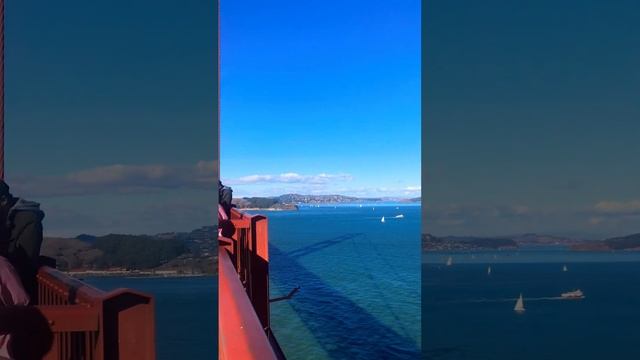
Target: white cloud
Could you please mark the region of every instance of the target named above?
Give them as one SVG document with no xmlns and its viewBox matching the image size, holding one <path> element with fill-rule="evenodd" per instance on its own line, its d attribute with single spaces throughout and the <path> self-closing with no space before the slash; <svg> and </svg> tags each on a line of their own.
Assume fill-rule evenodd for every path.
<svg viewBox="0 0 640 360">
<path fill-rule="evenodd" d="M 176 189 L 180 188 L 199 189 L 216 189 L 217 168 L 217 161 L 201 161 L 195 164 L 186 166 L 157 164 L 143 165 L 132 165 L 116 164 L 81 170 L 58 176 L 32 176 L 18 175 L 7 179 L 12 187 L 12 192 L 18 196 L 39 197 L 104 194 L 111 193 L 131 193 L 162 189 Z"/>
<path fill-rule="evenodd" d="M 406 195 L 414 196 L 416 197 L 421 195 L 421 186 L 408 186 L 404 188 L 403 193 Z"/>
<path fill-rule="evenodd" d="M 596 204 L 594 208 L 597 213 L 605 214 L 618 215 L 633 215 L 640 214 L 640 200 L 632 200 L 627 202 L 621 201 L 602 201 Z"/>
<path fill-rule="evenodd" d="M 235 178 L 223 179 L 223 183 L 234 188 L 234 195 L 240 197 L 263 196 L 275 196 L 290 193 L 321 195 L 342 195 L 360 197 L 373 197 L 410 198 L 419 197 L 421 193 L 421 186 L 417 185 L 403 186 L 363 186 L 355 183 L 354 178 L 351 174 L 343 173 L 329 173 L 323 172 L 315 174 L 305 174 L 291 171 L 278 174 L 252 174 Z"/>
<path fill-rule="evenodd" d="M 352 180 L 352 176 L 348 174 L 332 174 L 322 173 L 315 175 L 303 175 L 293 172 L 288 172 L 277 175 L 263 174 L 249 175 L 234 179 L 225 180 L 225 184 L 234 185 L 263 184 L 266 183 L 290 183 L 313 184 L 327 184 L 333 182 L 349 181 Z"/>
</svg>

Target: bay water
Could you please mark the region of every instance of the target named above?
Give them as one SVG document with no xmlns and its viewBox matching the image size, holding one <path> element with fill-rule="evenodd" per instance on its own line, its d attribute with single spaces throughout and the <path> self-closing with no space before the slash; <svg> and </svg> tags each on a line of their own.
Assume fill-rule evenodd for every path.
<svg viewBox="0 0 640 360">
<path fill-rule="evenodd" d="M 595 359 L 640 359 L 640 349 L 637 345 L 640 335 L 640 252 L 574 252 L 560 248 L 540 248 L 521 251 L 494 251 L 455 253 L 427 253 L 423 259 L 422 290 L 422 322 L 424 359 L 440 360 L 455 359 L 484 360 Z M 561 299 L 560 293 L 581 289 L 586 298 L 578 300 Z M 517 297 L 523 293 L 525 311 L 519 314 L 513 310 Z M 445 261 L 450 257 L 454 260 L 452 266 L 446 266 Z M 491 266 L 491 275 L 487 274 L 487 266 Z"/>
<path fill-rule="evenodd" d="M 271 303 L 272 328 L 287 357 L 293 359 L 420 359 L 420 206 L 401 204 L 378 204 L 303 206 L 297 211 L 262 212 L 269 217 L 270 289 L 272 299 L 284 295 L 298 285 L 301 289 L 289 300 Z"/>
</svg>

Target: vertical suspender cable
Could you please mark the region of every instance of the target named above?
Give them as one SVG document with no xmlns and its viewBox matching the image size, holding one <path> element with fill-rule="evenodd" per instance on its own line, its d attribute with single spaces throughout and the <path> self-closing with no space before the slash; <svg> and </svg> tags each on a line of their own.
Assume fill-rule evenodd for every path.
<svg viewBox="0 0 640 360">
<path fill-rule="evenodd" d="M 4 143 L 4 132 L 5 128 L 4 123 L 4 115 L 5 111 L 4 106 L 4 0 L 0 0 L 0 179 L 4 180 L 4 160 L 5 156 L 4 151 L 5 148 Z"/>
<path fill-rule="evenodd" d="M 218 147 L 217 152 L 218 158 L 214 160 L 217 167 L 216 172 L 220 180 L 220 176 L 221 142 L 221 135 L 220 102 L 220 88 L 221 78 L 220 80 L 221 72 L 220 73 L 221 65 L 221 40 L 220 31 L 221 27 L 220 18 L 220 0 L 216 1 L 217 11 L 217 55 L 217 62 L 216 75 L 217 85 L 216 83 L 217 91 L 217 97 L 216 102 L 217 112 L 216 117 L 218 129 L 218 134 L 217 145 Z"/>
</svg>

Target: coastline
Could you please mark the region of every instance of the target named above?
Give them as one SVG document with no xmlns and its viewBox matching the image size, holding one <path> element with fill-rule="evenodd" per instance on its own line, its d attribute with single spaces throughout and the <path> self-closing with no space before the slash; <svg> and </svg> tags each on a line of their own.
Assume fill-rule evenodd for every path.
<svg viewBox="0 0 640 360">
<path fill-rule="evenodd" d="M 236 209 L 244 211 L 299 211 L 296 209 L 290 209 L 272 208 L 236 208 Z"/>
<path fill-rule="evenodd" d="M 137 270 L 83 270 L 81 271 L 67 271 L 63 273 L 74 278 L 93 277 L 128 277 L 151 278 L 173 278 L 196 277 L 214 276 L 218 274 L 214 273 L 181 273 L 177 271 L 159 271 Z"/>
</svg>

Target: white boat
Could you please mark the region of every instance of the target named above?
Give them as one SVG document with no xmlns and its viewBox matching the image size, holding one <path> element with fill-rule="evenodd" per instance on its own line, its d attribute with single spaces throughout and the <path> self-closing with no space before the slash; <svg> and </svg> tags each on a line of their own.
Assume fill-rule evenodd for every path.
<svg viewBox="0 0 640 360">
<path fill-rule="evenodd" d="M 525 310 L 523 302 L 523 297 L 521 293 L 519 297 L 517 300 L 516 304 L 514 308 L 514 311 L 519 312 L 524 312 Z"/>
<path fill-rule="evenodd" d="M 360 204 L 359 207 L 362 208 L 362 204 Z"/>
<path fill-rule="evenodd" d="M 567 272 L 568 270 L 567 266 L 565 264 L 563 267 L 563 271 L 562 269 L 563 272 Z"/>
<path fill-rule="evenodd" d="M 446 264 L 447 266 L 451 266 L 453 262 L 452 259 L 451 255 L 447 260 Z"/>
<path fill-rule="evenodd" d="M 381 219 L 381 222 L 384 223 L 385 222 L 385 218 L 384 215 Z"/>
<path fill-rule="evenodd" d="M 490 265 L 489 267 L 488 265 L 487 274 L 490 275 L 491 275 L 492 270 Z"/>
<path fill-rule="evenodd" d="M 404 218 L 404 215 L 402 214 L 398 214 L 400 215 L 397 215 L 393 218 Z"/>
<path fill-rule="evenodd" d="M 582 299 L 585 297 L 584 296 L 583 292 L 579 289 L 576 289 L 578 290 L 562 293 L 561 296 L 564 299 Z"/>
</svg>

